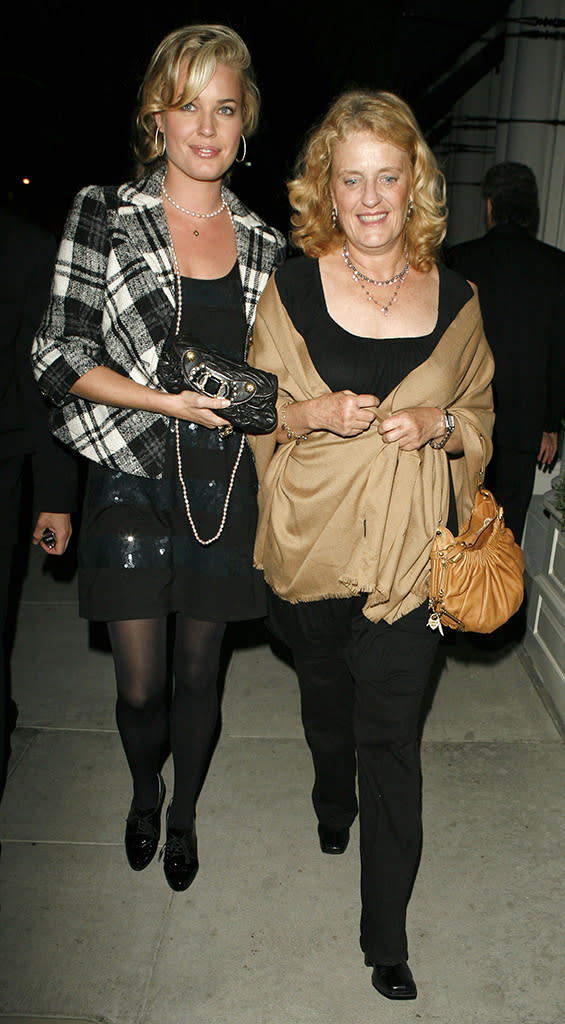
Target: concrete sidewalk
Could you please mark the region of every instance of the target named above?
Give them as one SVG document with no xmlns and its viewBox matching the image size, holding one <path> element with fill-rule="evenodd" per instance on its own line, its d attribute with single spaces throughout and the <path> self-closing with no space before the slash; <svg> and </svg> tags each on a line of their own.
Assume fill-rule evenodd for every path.
<svg viewBox="0 0 565 1024">
<path fill-rule="evenodd" d="M 121 842 L 130 796 L 130 780 L 114 722 L 114 680 L 110 653 L 89 647 L 89 626 L 77 618 L 75 583 L 58 583 L 42 572 L 44 558 L 34 550 L 25 587 L 13 663 L 13 688 L 19 711 L 8 782 L 0 813 L 1 861 L 0 1022 L 95 1022 L 106 1024 L 354 1024 L 420 1021 L 430 1024 L 563 1024 L 564 970 L 563 826 L 565 806 L 565 759 L 562 741 L 515 650 L 498 657 L 476 652 L 466 639 L 442 647 L 439 681 L 423 734 L 425 841 L 422 864 L 409 911 L 410 962 L 420 991 L 417 1002 L 392 1004 L 374 992 L 358 946 L 359 895 L 358 828 L 344 857 L 321 855 L 310 800 L 312 770 L 300 723 L 296 681 L 291 669 L 274 655 L 258 629 L 233 651 L 226 675 L 222 735 L 197 809 L 201 870 L 187 894 L 172 894 L 157 859 L 140 875 L 129 870 Z"/>
</svg>

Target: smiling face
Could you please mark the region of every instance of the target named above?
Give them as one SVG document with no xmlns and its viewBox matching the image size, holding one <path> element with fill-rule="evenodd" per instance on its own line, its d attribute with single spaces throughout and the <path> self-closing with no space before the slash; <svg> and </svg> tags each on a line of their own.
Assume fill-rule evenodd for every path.
<svg viewBox="0 0 565 1024">
<path fill-rule="evenodd" d="M 242 124 L 242 99 L 240 81 L 236 72 L 226 65 L 218 64 L 213 77 L 197 98 L 177 110 L 164 111 L 155 115 L 156 124 L 165 133 L 167 162 L 167 178 L 170 184 L 181 186 L 184 179 L 201 182 L 219 181 L 234 161 L 239 146 Z"/>
<path fill-rule="evenodd" d="M 412 169 L 409 156 L 394 144 L 378 140 L 372 133 L 363 131 L 351 134 L 345 141 L 336 144 L 333 154 L 330 186 L 333 205 L 337 207 L 339 223 L 344 233 L 350 250 L 368 255 L 402 252 L 404 230 L 412 187 Z"/>
</svg>

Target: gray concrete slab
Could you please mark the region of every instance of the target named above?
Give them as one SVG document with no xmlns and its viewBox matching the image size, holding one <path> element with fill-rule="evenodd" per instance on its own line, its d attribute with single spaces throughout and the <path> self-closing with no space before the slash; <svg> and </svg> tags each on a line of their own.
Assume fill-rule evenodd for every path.
<svg viewBox="0 0 565 1024">
<path fill-rule="evenodd" d="M 319 850 L 310 799 L 312 768 L 301 730 L 297 687 L 292 670 L 262 643 L 236 650 L 227 672 L 223 709 L 223 732 L 199 803 L 198 827 L 201 870 L 187 894 L 172 894 L 156 859 L 143 874 L 129 871 L 121 843 L 129 799 L 129 778 L 113 720 L 113 671 L 109 655 L 89 649 L 86 625 L 78 622 L 73 589 L 39 575 L 36 567 L 27 578 L 14 659 L 14 686 L 20 709 L 8 784 L 0 811 L 2 930 L 0 937 L 0 1021 L 85 1024 L 350 1024 L 422 1021 L 426 1024 L 562 1024 L 564 892 L 562 887 L 565 749 L 515 651 L 496 658 L 473 650 L 466 639 L 444 651 L 446 659 L 423 733 L 425 850 L 409 913 L 411 962 L 420 989 L 416 1003 L 392 1004 L 374 992 L 358 946 L 359 895 L 358 828 L 344 857 L 324 857 Z"/>
<path fill-rule="evenodd" d="M 13 695 L 19 707 L 18 725 L 56 729 L 115 729 L 114 713 L 115 689 L 113 664 L 110 652 L 90 648 L 88 623 L 78 618 L 77 603 L 38 603 L 25 603 L 20 613 L 15 647 L 12 662 Z"/>
<path fill-rule="evenodd" d="M 123 826 L 131 797 L 129 777 L 117 733 L 34 730 L 25 754 L 11 771 L 0 811 L 0 828 L 5 839 L 27 842 L 87 843 L 110 844 L 121 847 Z"/>
<path fill-rule="evenodd" d="M 173 903 L 170 941 L 156 967 L 156 992 L 169 982 L 167 1022 L 180 1024 L 188 1013 L 201 1024 L 248 1021 L 275 1024 L 291 1021 L 361 1021 L 378 1014 L 379 1021 L 397 1021 L 402 1010 L 378 998 L 370 986 L 370 972 L 362 968 L 358 944 L 358 883 L 357 828 L 344 858 L 326 858 L 319 852 L 311 810 L 301 784 L 308 768 L 295 745 L 250 741 L 243 745 L 230 740 L 220 748 L 203 802 L 216 808 L 227 834 L 193 888 L 189 914 L 181 899 Z M 421 991 L 416 1010 L 424 1020 L 488 1024 L 502 1020 L 543 1023 L 560 1020 L 562 973 L 559 966 L 564 912 L 555 902 L 558 867 L 549 854 L 559 846 L 560 823 L 554 812 L 565 774 L 562 752 L 557 745 L 548 763 L 544 745 L 427 745 L 424 750 L 426 843 L 423 862 L 410 913 L 412 960 Z M 234 803 L 238 787 L 247 788 L 250 809 L 243 822 Z M 158 1024 L 163 1005 L 149 999 L 143 1024 Z M 539 1016 L 538 971 L 547 963 L 542 1012 Z M 203 856 L 215 831 L 205 819 L 201 826 Z M 281 795 L 272 784 L 283 774 L 288 784 Z M 221 790 L 224 806 L 217 807 L 216 786 Z M 298 762 L 289 766 L 288 755 L 294 751 Z M 540 890 L 548 893 L 545 900 L 535 899 Z"/>
<path fill-rule="evenodd" d="M 358 945 L 358 885 L 357 828 L 344 858 L 327 858 L 319 852 L 308 794 L 310 767 L 304 745 L 297 741 L 225 739 L 220 743 L 201 801 L 198 824 L 202 869 L 189 893 L 171 895 L 156 861 L 140 876 L 128 871 L 121 847 L 108 839 L 121 825 L 115 793 L 107 821 L 101 815 L 115 766 L 111 757 L 98 758 L 106 766 L 108 781 L 97 788 L 68 790 L 69 818 L 77 812 L 76 838 L 69 841 L 67 816 L 61 812 L 52 826 L 40 821 L 44 840 L 26 841 L 22 824 L 11 827 L 20 837 L 4 843 L 2 866 L 15 892 L 25 893 L 25 901 L 4 895 L 6 933 L 20 937 L 1 954 L 0 989 L 10 993 L 1 1000 L 8 1011 L 72 1014 L 123 1024 L 175 1024 L 189 1020 L 204 1024 L 362 1021 L 375 1014 L 385 1024 L 400 1019 L 401 1009 L 380 999 L 370 986 L 370 972 L 362 968 Z M 424 745 L 425 849 L 410 912 L 411 958 L 420 988 L 417 1011 L 422 1019 L 450 1024 L 457 1019 L 466 1024 L 557 1024 L 561 1013 L 563 904 L 555 898 L 561 884 L 559 807 L 565 787 L 565 765 L 561 746 L 541 744 L 429 744 Z M 97 846 L 85 846 L 82 803 L 103 832 Z M 29 964 L 33 964 L 37 984 L 29 991 Z M 16 774 L 10 785 L 30 785 Z M 465 1005 L 467 1016 L 455 1016 Z"/>
<path fill-rule="evenodd" d="M 561 745 L 496 743 L 490 744 L 424 745 L 424 854 L 410 909 L 413 958 L 423 982 L 429 977 L 430 1010 L 437 1015 L 454 1010 L 454 996 L 466 1010 L 462 1022 L 509 1020 L 516 1023 L 555 1024 L 561 1018 L 565 961 L 562 937 L 565 924 L 562 851 L 563 837 L 563 786 L 565 782 L 565 762 Z"/>
<path fill-rule="evenodd" d="M 550 742 L 560 743 L 561 739 L 556 727 L 547 713 L 515 648 L 508 649 L 496 654 L 478 650 L 467 636 L 458 636 L 455 643 L 441 648 L 436 664 L 436 674 L 441 668 L 441 674 L 433 696 L 433 702 L 425 723 L 424 740 L 459 742 L 520 741 L 544 739 Z"/>
<path fill-rule="evenodd" d="M 56 1018 L 36 1015 L 32 1017 L 26 1016 L 6 1016 L 0 1012 L 0 1019 L 3 1024 L 38 1024 L 38 1020 L 43 1024 L 100 1024 L 93 1018 L 73 1018 L 65 1017 L 64 1022 L 60 1016 Z"/>
<path fill-rule="evenodd" d="M 286 662 L 274 655 L 269 645 L 265 643 L 252 648 L 234 651 L 227 674 L 222 707 L 223 729 L 231 736 L 261 737 L 266 736 L 304 740 L 300 716 L 299 693 L 294 669 Z"/>
<path fill-rule="evenodd" d="M 0 941 L 0 1004 L 5 1013 L 29 1015 L 33 1013 L 63 1021 L 66 1017 L 91 1018 L 123 1024 L 136 1024 L 143 1009 L 148 981 L 168 910 L 168 901 L 161 887 L 153 886 L 151 878 L 134 875 L 115 849 L 58 843 L 2 843 L 2 883 L 3 937 Z"/>
</svg>

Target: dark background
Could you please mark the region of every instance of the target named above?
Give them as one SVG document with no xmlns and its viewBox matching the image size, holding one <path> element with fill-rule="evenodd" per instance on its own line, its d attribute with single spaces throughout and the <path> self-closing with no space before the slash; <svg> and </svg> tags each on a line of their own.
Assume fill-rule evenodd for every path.
<svg viewBox="0 0 565 1024">
<path fill-rule="evenodd" d="M 414 1 L 408 4 L 340 2 L 337 7 L 318 2 L 288 3 L 241 3 L 117 2 L 82 3 L 71 0 L 12 3 L 4 16 L 0 45 L 0 78 L 4 100 L 4 138 L 0 197 L 24 208 L 57 234 L 74 193 L 88 183 L 117 183 L 133 176 L 130 142 L 132 121 L 138 87 L 151 54 L 164 35 L 185 23 L 220 22 L 237 29 L 250 47 L 263 99 L 260 129 L 247 149 L 251 166 L 235 167 L 232 188 L 263 216 L 286 232 L 288 215 L 284 182 L 291 172 L 306 130 L 321 116 L 334 96 L 350 86 L 392 89 L 412 104 L 431 143 L 438 140 L 452 105 L 480 74 L 502 58 L 504 25 L 499 23 L 499 44 L 488 46 L 483 34 L 503 16 L 510 4 L 504 0 L 476 0 L 461 12 L 454 3 Z M 454 74 L 453 64 L 472 42 L 484 40 L 483 66 Z M 31 185 L 22 185 L 22 177 L 29 177 Z"/>
</svg>

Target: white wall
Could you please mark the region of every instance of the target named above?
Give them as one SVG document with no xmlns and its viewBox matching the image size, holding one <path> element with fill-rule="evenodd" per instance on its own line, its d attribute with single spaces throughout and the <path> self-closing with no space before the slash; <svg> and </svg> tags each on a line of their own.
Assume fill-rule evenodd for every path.
<svg viewBox="0 0 565 1024">
<path fill-rule="evenodd" d="M 538 183 L 541 213 L 539 239 L 565 249 L 565 125 L 555 126 L 518 120 L 565 119 L 565 46 L 562 38 L 516 38 L 519 27 L 508 24 L 504 58 L 499 72 L 494 70 L 463 97 L 453 112 L 455 118 L 465 115 L 473 117 L 484 116 L 515 119 L 509 124 L 499 124 L 492 128 L 481 127 L 473 131 L 455 129 L 443 145 L 462 144 L 480 147 L 480 152 L 447 154 L 438 147 L 438 155 L 448 178 L 450 217 L 448 240 L 451 245 L 477 236 L 485 231 L 484 212 L 479 185 L 486 170 L 495 163 L 510 160 L 527 164 L 535 173 Z M 565 0 L 515 0 L 508 12 L 508 17 L 565 18 Z"/>
</svg>

